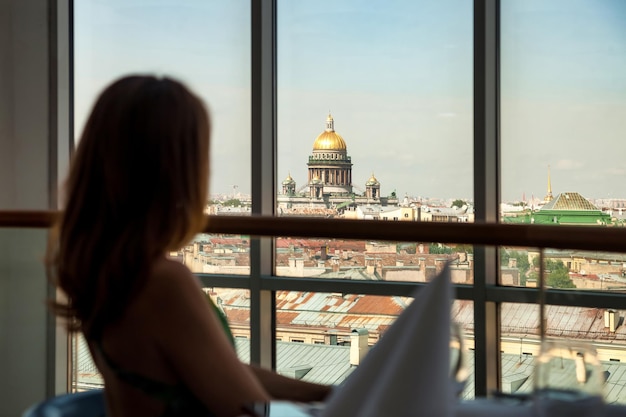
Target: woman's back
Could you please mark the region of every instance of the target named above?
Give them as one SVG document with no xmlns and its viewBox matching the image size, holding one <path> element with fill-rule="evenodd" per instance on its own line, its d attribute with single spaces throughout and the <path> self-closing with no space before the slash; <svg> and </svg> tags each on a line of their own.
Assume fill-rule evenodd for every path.
<svg viewBox="0 0 626 417">
<path fill-rule="evenodd" d="M 152 274 L 122 319 L 104 330 L 100 339 L 88 341 L 97 364 L 104 376 L 111 413 L 116 416 L 162 415 L 172 402 L 182 400 L 195 403 L 183 405 L 197 409 L 198 401 L 208 405 L 205 415 L 212 415 L 208 410 L 232 415 L 224 405 L 228 403 L 237 404 L 249 397 L 245 403 L 264 399 L 264 392 L 247 369 L 238 362 L 228 338 L 201 290 L 198 282 L 186 267 L 173 261 L 162 258 L 155 264 Z M 131 374 L 138 383 L 120 377 L 120 372 Z M 239 393 L 234 397 L 233 387 L 238 387 Z M 248 387 L 241 387 L 241 382 L 246 379 Z M 193 368 L 195 377 L 188 376 Z"/>
<path fill-rule="evenodd" d="M 166 260 L 160 260 L 155 266 L 153 276 L 146 280 L 145 287 L 137 296 L 129 307 L 122 320 L 107 327 L 98 340 L 89 340 L 89 345 L 96 364 L 101 371 L 107 388 L 107 399 L 113 416 L 162 415 L 166 405 L 163 401 L 146 394 L 138 387 L 132 385 L 117 376 L 119 370 L 127 372 L 174 387 L 181 382 L 158 347 L 156 335 L 160 330 L 158 314 L 163 310 L 156 308 L 155 301 L 162 297 L 162 292 L 167 284 L 161 281 L 177 279 L 167 272 L 169 267 Z"/>
</svg>

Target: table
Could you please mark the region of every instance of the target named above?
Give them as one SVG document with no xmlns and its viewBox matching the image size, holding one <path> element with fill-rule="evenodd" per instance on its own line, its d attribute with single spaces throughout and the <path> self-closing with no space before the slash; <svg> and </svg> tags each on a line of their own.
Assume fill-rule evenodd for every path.
<svg viewBox="0 0 626 417">
<path fill-rule="evenodd" d="M 478 398 L 478 399 L 466 401 L 461 401 L 455 405 L 453 413 L 451 417 L 537 417 L 536 410 L 532 401 L 528 401 L 522 402 L 513 400 Z M 265 410 L 259 413 L 259 417 L 319 417 L 323 408 L 322 404 L 312 405 L 293 403 L 284 401 L 272 401 L 267 407 L 263 406 L 257 409 L 260 411 L 263 407 Z M 622 405 L 604 405 L 604 413 L 601 417 L 626 417 L 626 406 Z M 578 417 L 570 411 L 561 415 L 564 417 Z M 414 417 L 431 417 L 429 416 L 421 416 L 417 412 Z M 561 417 L 558 414 L 553 417 Z M 348 417 L 359 417 L 357 416 L 345 416 Z"/>
<path fill-rule="evenodd" d="M 456 405 L 455 410 L 454 417 L 532 417 L 536 417 L 537 415 L 535 404 L 531 400 L 523 402 L 507 400 L 479 398 L 471 401 L 461 401 Z M 626 417 L 626 406 L 603 404 L 604 414 L 601 414 L 602 417 Z M 554 417 L 578 417 L 575 411 L 570 410 L 561 414 L 554 415 Z M 559 410 L 557 405 L 554 410 Z M 584 415 L 581 410 L 581 417 Z"/>
</svg>

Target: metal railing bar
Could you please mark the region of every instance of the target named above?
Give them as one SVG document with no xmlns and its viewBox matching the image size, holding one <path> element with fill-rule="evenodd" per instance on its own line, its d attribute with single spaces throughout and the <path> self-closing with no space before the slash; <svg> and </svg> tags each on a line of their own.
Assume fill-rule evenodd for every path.
<svg viewBox="0 0 626 417">
<path fill-rule="evenodd" d="M 498 224 L 414 222 L 305 218 L 261 216 L 214 216 L 208 216 L 208 224 L 205 233 L 259 236 L 281 236 L 311 238 L 336 238 L 340 239 L 454 243 L 495 246 L 544 248 L 617 252 L 626 253 L 626 228 L 618 227 L 611 227 L 524 225 Z M 49 227 L 57 214 L 52 211 L 0 211 L 0 227 L 43 228 Z"/>
<path fill-rule="evenodd" d="M 212 233 L 227 233 L 251 235 L 302 237 L 340 238 L 345 239 L 421 242 L 459 243 L 494 246 L 535 247 L 622 252 L 626 252 L 626 228 L 608 227 L 523 225 L 498 224 L 399 222 L 385 221 L 279 217 L 259 216 L 211 216 L 206 231 Z"/>
<path fill-rule="evenodd" d="M 261 276 L 261 288 L 265 290 L 278 291 L 284 290 L 291 291 L 334 292 L 388 296 L 411 296 L 416 288 L 424 286 L 424 283 L 391 281 L 354 281 L 335 279 L 303 278 L 295 277 Z M 547 290 L 546 295 L 546 304 L 578 307 L 623 309 L 625 293 L 576 290 Z M 538 288 L 494 286 L 487 286 L 485 290 L 486 300 L 499 303 L 525 303 L 538 304 L 540 295 Z M 211 287 L 238 288 L 250 288 L 249 276 L 244 275 L 225 275 L 197 274 L 204 286 Z M 475 289 L 470 285 L 454 285 L 456 299 L 473 300 Z"/>
<path fill-rule="evenodd" d="M 250 289 L 250 275 L 237 275 L 213 274 L 195 273 L 204 287 L 234 288 L 241 289 Z"/>
</svg>

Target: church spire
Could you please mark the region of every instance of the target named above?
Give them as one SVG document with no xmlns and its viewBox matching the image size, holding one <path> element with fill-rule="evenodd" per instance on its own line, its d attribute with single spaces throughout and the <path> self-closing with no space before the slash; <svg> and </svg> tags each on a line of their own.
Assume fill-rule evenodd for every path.
<svg viewBox="0 0 626 417">
<path fill-rule="evenodd" d="M 550 169 L 550 165 L 548 165 L 548 178 L 547 193 L 544 199 L 545 201 L 549 201 L 548 202 L 553 200 L 553 196 L 551 186 Z"/>
</svg>

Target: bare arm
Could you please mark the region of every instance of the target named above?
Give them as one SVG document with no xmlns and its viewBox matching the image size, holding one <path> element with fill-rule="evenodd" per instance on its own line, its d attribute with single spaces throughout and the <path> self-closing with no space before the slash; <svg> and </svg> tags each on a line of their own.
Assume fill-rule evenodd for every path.
<svg viewBox="0 0 626 417">
<path fill-rule="evenodd" d="M 316 384 L 302 381 L 286 377 L 269 370 L 256 366 L 250 365 L 250 368 L 267 392 L 275 399 L 303 402 L 323 401 L 331 391 L 331 387 L 324 385 Z"/>
<path fill-rule="evenodd" d="M 182 265 L 167 264 L 160 273 L 166 275 L 158 277 L 153 302 L 157 311 L 154 320 L 157 324 L 156 335 L 157 342 L 165 357 L 181 380 L 212 412 L 221 417 L 227 417 L 245 414 L 245 406 L 254 402 L 265 402 L 271 400 L 269 395 L 250 368 L 241 363 L 229 342 L 218 319 L 208 303 L 196 279 L 187 268 Z"/>
</svg>

